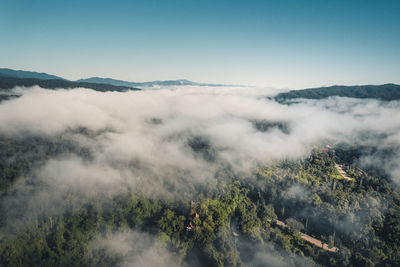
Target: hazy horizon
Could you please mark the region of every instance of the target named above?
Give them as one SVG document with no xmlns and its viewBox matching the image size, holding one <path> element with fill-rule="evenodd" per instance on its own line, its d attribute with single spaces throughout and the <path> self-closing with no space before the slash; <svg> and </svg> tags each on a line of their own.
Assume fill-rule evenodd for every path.
<svg viewBox="0 0 400 267">
<path fill-rule="evenodd" d="M 184 78 L 171 79 L 157 80 L 126 80 L 118 79 L 113 77 L 105 76 L 102 77 L 98 76 L 83 76 L 77 79 L 70 79 L 66 78 L 63 74 L 56 74 L 48 72 L 42 71 L 44 72 L 39 72 L 34 70 L 20 69 L 13 69 L 6 67 L 1 67 L 4 69 L 9 69 L 17 71 L 24 71 L 40 73 L 58 76 L 58 77 L 63 78 L 70 81 L 76 81 L 90 79 L 95 78 L 116 80 L 117 81 L 137 83 L 155 82 L 160 81 L 172 81 L 185 80 L 196 83 L 203 84 L 217 85 L 220 84 L 226 86 L 236 86 L 250 88 L 255 88 L 253 87 L 262 88 L 267 88 L 277 90 L 299 90 L 304 89 L 325 87 L 336 86 L 349 86 L 368 85 L 372 85 L 395 84 L 400 84 L 400 83 L 390 82 L 386 82 L 375 84 L 370 83 L 358 84 L 350 83 L 344 84 L 346 83 L 340 83 L 322 84 L 318 86 L 308 87 L 280 87 L 264 86 L 248 84 L 241 84 L 225 83 L 221 83 L 209 81 L 204 81 L 192 80 Z"/>
</svg>

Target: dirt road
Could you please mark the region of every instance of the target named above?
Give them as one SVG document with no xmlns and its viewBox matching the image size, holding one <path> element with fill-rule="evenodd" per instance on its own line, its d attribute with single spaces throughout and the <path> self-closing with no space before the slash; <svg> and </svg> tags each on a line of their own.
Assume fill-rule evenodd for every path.
<svg viewBox="0 0 400 267">
<path fill-rule="evenodd" d="M 325 250 L 335 253 L 337 253 L 338 249 L 339 248 L 335 247 L 329 248 L 327 243 L 324 243 L 321 241 L 308 235 L 301 232 L 299 232 L 301 236 L 302 239 L 308 242 Z M 284 222 L 277 220 L 275 224 L 283 228 L 287 228 L 287 226 Z"/>
</svg>

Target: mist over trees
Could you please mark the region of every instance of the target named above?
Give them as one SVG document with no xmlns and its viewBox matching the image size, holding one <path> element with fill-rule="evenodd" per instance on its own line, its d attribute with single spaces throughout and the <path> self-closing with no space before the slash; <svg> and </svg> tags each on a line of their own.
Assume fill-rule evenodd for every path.
<svg viewBox="0 0 400 267">
<path fill-rule="evenodd" d="M 282 105 L 272 99 L 274 92 L 265 89 L 194 87 L 171 90 L 112 92 L 101 92 L 79 88 L 72 90 L 50 90 L 34 87 L 10 91 L 21 96 L 2 101 L 0 107 L 0 264 L 6 266 L 204 266 L 313 266 L 395 266 L 400 264 L 400 200 L 399 189 L 400 123 L 392 119 L 400 116 L 398 101 L 385 102 L 377 100 L 334 97 L 320 100 L 300 100 L 290 105 Z M 307 237 L 317 239 L 323 246 L 310 242 Z"/>
</svg>

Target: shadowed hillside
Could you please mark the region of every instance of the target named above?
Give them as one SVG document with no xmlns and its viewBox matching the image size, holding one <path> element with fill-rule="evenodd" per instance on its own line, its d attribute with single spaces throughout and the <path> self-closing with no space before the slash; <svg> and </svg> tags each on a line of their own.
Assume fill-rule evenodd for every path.
<svg viewBox="0 0 400 267">
<path fill-rule="evenodd" d="M 332 86 L 328 87 L 314 88 L 299 90 L 293 90 L 286 93 L 281 93 L 276 96 L 275 99 L 280 102 L 284 102 L 287 100 L 299 98 L 314 99 L 319 99 L 326 98 L 331 96 L 335 96 L 357 98 L 371 98 L 383 100 L 387 101 L 396 100 L 400 99 L 400 85 L 394 84 L 385 84 L 383 85 L 372 85 L 350 86 Z"/>
<path fill-rule="evenodd" d="M 22 86 L 26 87 L 37 86 L 48 89 L 65 88 L 87 88 L 102 92 L 110 91 L 114 91 L 123 92 L 131 90 L 141 90 L 138 88 L 123 86 L 117 86 L 108 84 L 104 84 L 83 82 L 75 82 L 64 80 L 59 79 L 43 80 L 44 79 L 26 78 L 0 77 L 0 89 L 11 89 L 17 86 Z"/>
</svg>

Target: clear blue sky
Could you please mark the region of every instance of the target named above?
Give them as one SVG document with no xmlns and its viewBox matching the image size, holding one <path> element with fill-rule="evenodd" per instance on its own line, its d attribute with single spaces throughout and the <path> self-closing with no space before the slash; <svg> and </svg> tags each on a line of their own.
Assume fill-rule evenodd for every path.
<svg viewBox="0 0 400 267">
<path fill-rule="evenodd" d="M 155 1 L 151 0 L 135 1 L 112 1 L 0 0 L 0 67 L 46 72 L 72 79 L 94 76 L 110 77 L 132 81 L 143 81 L 161 79 L 188 79 L 196 81 L 245 84 L 295 88 L 337 84 L 378 84 L 390 82 L 400 83 L 400 1 L 371 0 L 313 0 L 239 1 L 233 0 L 221 1 L 193 0 Z"/>
</svg>

